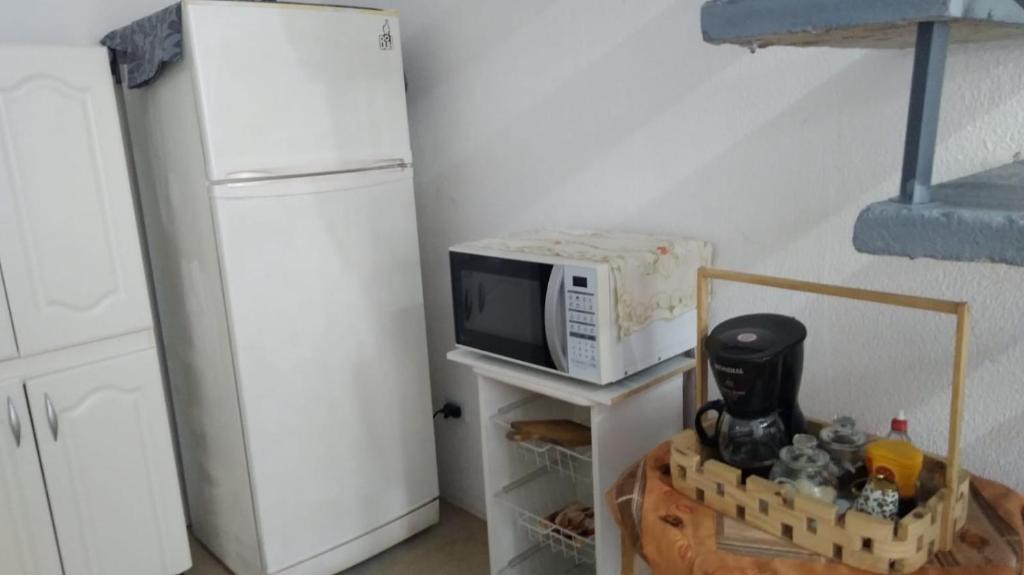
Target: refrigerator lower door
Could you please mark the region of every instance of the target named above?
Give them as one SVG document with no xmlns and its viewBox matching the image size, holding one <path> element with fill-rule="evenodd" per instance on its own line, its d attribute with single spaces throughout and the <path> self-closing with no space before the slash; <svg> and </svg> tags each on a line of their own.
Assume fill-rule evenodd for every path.
<svg viewBox="0 0 1024 575">
<path fill-rule="evenodd" d="M 187 0 L 183 3 L 186 61 L 192 68 L 209 180 L 218 181 L 335 172 L 411 161 L 402 59 L 397 12 L 332 6 L 255 2 L 225 2 L 217 0 Z"/>
<path fill-rule="evenodd" d="M 402 169 L 214 186 L 212 193 L 259 531 L 267 572 L 273 573 L 349 542 L 437 498 L 438 491 L 425 334 L 425 326 L 411 169 Z"/>
</svg>

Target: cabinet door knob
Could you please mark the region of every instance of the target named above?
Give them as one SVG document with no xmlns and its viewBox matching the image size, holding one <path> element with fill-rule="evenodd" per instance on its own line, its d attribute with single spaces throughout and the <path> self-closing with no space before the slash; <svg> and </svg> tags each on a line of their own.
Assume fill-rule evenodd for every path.
<svg viewBox="0 0 1024 575">
<path fill-rule="evenodd" d="M 49 425 L 54 441 L 58 440 L 58 421 L 57 412 L 49 395 L 44 393 L 44 397 L 46 409 L 46 413 Z"/>
<path fill-rule="evenodd" d="M 16 448 L 20 447 L 21 439 L 21 433 L 22 429 L 19 415 L 15 405 L 10 397 L 7 397 L 7 404 L 9 425 L 15 441 Z"/>
</svg>

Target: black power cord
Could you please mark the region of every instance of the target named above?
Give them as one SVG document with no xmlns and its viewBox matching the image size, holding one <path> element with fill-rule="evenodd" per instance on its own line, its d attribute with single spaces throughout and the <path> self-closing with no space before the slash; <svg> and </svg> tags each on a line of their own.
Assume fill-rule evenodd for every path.
<svg viewBox="0 0 1024 575">
<path fill-rule="evenodd" d="M 450 419 L 452 418 L 457 419 L 462 417 L 462 410 L 461 406 L 453 402 L 446 402 L 442 407 L 433 413 L 435 420 L 438 415 L 443 415 L 445 419 Z"/>
</svg>

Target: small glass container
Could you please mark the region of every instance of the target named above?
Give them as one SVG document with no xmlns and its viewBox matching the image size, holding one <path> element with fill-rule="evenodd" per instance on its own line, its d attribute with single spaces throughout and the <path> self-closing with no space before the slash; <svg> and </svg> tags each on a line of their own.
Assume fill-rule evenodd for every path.
<svg viewBox="0 0 1024 575">
<path fill-rule="evenodd" d="M 821 447 L 830 455 L 834 467 L 833 472 L 837 478 L 840 488 L 845 491 L 854 478 L 863 471 L 865 459 L 865 447 L 868 441 L 868 435 L 856 428 L 856 421 L 850 416 L 839 416 L 834 419 L 832 425 L 824 428 L 819 433 Z"/>
<path fill-rule="evenodd" d="M 770 476 L 771 480 L 789 487 L 784 495 L 787 499 L 791 499 L 793 493 L 799 493 L 831 503 L 835 501 L 837 495 L 836 478 L 830 469 L 831 460 L 828 453 L 817 447 L 817 440 L 810 434 L 796 434 L 793 439 L 793 445 L 782 448 L 778 460 L 772 468 Z"/>
<path fill-rule="evenodd" d="M 855 510 L 880 518 L 890 520 L 895 520 L 899 516 L 900 495 L 896 484 L 884 475 L 876 475 L 869 480 L 853 506 Z"/>
</svg>

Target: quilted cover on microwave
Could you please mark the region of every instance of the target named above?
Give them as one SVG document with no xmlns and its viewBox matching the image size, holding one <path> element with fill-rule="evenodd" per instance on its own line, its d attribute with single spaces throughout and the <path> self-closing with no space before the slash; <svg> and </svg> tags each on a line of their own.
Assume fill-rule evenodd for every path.
<svg viewBox="0 0 1024 575">
<path fill-rule="evenodd" d="M 609 263 L 612 274 L 620 338 L 628 336 L 642 329 L 652 321 L 674 318 L 694 308 L 696 304 L 696 276 L 698 267 L 711 265 L 712 249 L 708 242 L 680 236 L 580 231 L 538 231 L 473 242 L 469 245 L 495 250 L 562 257 L 580 260 Z"/>
</svg>

